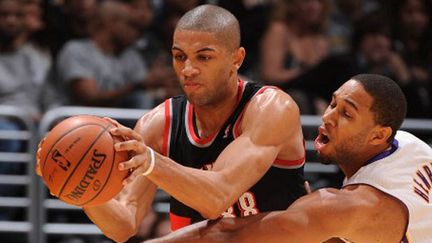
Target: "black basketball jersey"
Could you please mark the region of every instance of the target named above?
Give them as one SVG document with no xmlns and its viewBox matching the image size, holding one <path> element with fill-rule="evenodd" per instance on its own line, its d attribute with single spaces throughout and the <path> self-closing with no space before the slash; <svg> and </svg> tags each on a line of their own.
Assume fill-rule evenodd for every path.
<svg viewBox="0 0 432 243">
<path fill-rule="evenodd" d="M 164 134 L 163 151 L 164 155 L 185 166 L 202 169 L 206 169 L 215 162 L 220 153 L 235 139 L 239 136 L 238 129 L 245 107 L 252 97 L 268 88 L 275 88 L 268 86 L 261 86 L 257 84 L 240 80 L 238 91 L 239 100 L 236 108 L 219 131 L 219 132 L 205 139 L 199 138 L 195 122 L 194 109 L 184 96 L 178 96 L 165 101 L 165 117 L 166 121 Z M 239 198 L 238 202 L 222 214 L 226 217 L 241 217 L 256 214 L 260 212 L 279 210 L 284 210 L 296 199 L 305 194 L 304 184 L 303 169 L 305 159 L 304 157 L 294 161 L 276 160 L 273 165 L 259 181 Z M 171 228 L 175 230 L 187 225 L 204 219 L 198 212 L 171 197 L 170 202 L 170 210 Z"/>
</svg>

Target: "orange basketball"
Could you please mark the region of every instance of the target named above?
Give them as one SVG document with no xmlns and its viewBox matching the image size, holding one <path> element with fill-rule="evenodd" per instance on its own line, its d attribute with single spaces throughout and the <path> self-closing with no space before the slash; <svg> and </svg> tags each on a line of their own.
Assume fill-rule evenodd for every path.
<svg viewBox="0 0 432 243">
<path fill-rule="evenodd" d="M 122 182 L 124 178 L 128 176 L 128 171 L 122 171 L 118 170 L 118 163 L 128 160 L 128 156 L 126 152 L 116 152 L 114 149 L 114 144 L 119 138 L 111 136 L 108 130 L 115 125 L 106 120 L 99 117 L 86 115 L 80 115 L 67 118 L 54 127 L 48 134 L 40 149 L 40 167 L 43 179 L 52 194 L 67 203 L 79 206 L 92 206 L 104 203 L 118 194 L 123 187 Z"/>
</svg>

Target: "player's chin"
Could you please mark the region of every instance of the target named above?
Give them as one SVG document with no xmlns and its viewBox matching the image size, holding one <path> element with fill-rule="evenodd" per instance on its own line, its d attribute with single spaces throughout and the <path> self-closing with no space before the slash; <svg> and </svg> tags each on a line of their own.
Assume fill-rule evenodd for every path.
<svg viewBox="0 0 432 243">
<path fill-rule="evenodd" d="M 317 157 L 319 162 L 321 162 L 321 163 L 326 165 L 330 164 L 334 164 L 334 159 L 330 156 L 324 152 L 322 150 L 321 152 L 317 152 Z"/>
</svg>

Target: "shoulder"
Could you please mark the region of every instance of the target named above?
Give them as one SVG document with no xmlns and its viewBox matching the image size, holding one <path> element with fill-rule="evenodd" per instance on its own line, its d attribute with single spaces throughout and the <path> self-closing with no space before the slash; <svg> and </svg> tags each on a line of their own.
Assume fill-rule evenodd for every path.
<svg viewBox="0 0 432 243">
<path fill-rule="evenodd" d="M 151 146 L 159 152 L 161 152 L 162 148 L 162 141 L 164 134 L 166 116 L 165 118 L 166 100 L 153 109 L 147 112 L 141 117 L 139 119 L 136 124 L 135 129 L 138 132 L 142 135 L 146 143 Z"/>
<path fill-rule="evenodd" d="M 259 138 L 263 139 L 262 135 L 272 140 L 276 139 L 281 144 L 285 144 L 293 138 L 300 138 L 301 136 L 299 132 L 301 130 L 300 123 L 300 114 L 298 106 L 288 94 L 278 89 L 268 88 L 257 94 L 251 99 L 245 109 L 240 128 L 242 134 L 252 132 L 252 134 L 260 135 Z M 278 136 L 274 136 L 276 132 Z M 297 140 L 301 141 L 302 139 Z"/>
<path fill-rule="evenodd" d="M 247 108 L 248 112 L 256 114 L 269 114 L 267 115 L 273 114 L 279 116 L 285 116 L 295 117 L 300 115 L 300 112 L 298 106 L 291 96 L 279 89 L 274 87 L 269 86 L 265 86 L 251 99 Z"/>
</svg>

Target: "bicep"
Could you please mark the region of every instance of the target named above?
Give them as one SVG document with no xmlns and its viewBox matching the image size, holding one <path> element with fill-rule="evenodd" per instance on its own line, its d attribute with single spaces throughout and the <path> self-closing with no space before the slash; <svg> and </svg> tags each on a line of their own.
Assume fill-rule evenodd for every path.
<svg viewBox="0 0 432 243">
<path fill-rule="evenodd" d="M 288 141 L 291 139 L 293 131 L 296 130 L 296 126 L 289 121 L 296 115 L 287 116 L 290 108 L 286 109 L 285 98 L 281 97 L 279 91 L 269 91 L 268 94 L 258 97 L 254 97 L 246 109 L 245 113 L 241 122 L 241 135 L 228 145 L 219 156 L 215 163 L 214 170 L 221 172 L 226 182 L 232 185 L 238 185 L 244 191 L 248 189 L 262 177 L 266 173 Z M 298 144 L 302 144 L 301 139 L 298 139 Z"/>
</svg>

